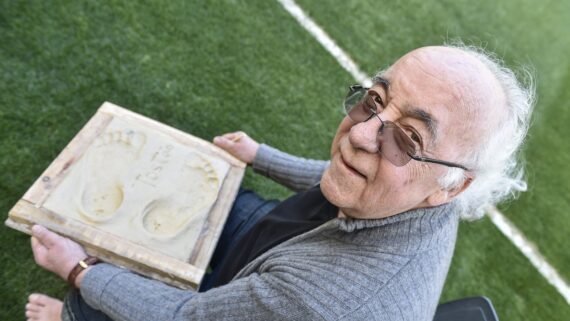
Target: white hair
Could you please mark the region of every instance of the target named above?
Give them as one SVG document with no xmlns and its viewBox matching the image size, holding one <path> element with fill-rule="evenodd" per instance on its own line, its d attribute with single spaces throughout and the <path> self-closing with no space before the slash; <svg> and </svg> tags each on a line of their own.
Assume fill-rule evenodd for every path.
<svg viewBox="0 0 570 321">
<path fill-rule="evenodd" d="M 459 204 L 460 214 L 463 219 L 472 220 L 480 218 L 484 215 L 486 207 L 516 197 L 518 193 L 527 189 L 522 161 L 520 157 L 520 149 L 528 131 L 531 115 L 535 100 L 535 87 L 532 74 L 527 68 L 521 68 L 520 81 L 512 70 L 506 67 L 501 59 L 479 47 L 469 46 L 460 43 L 445 46 L 461 50 L 480 61 L 488 68 L 498 81 L 505 97 L 506 115 L 499 127 L 487 132 L 482 138 L 480 146 L 463 157 L 463 163 L 472 168 L 474 177 L 469 187 L 456 197 L 455 201 Z M 457 168 L 449 168 L 446 174 L 439 179 L 440 185 L 446 189 L 451 189 L 465 183 L 466 175 L 464 170 Z"/>
</svg>

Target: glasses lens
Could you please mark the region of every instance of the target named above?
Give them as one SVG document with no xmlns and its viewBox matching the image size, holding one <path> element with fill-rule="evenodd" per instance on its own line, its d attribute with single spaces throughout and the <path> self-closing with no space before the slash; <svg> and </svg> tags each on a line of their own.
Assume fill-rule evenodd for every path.
<svg viewBox="0 0 570 321">
<path fill-rule="evenodd" d="M 371 115 L 370 111 L 366 108 L 363 103 L 363 99 L 367 93 L 367 89 L 360 86 L 352 86 L 349 91 L 345 99 L 344 104 L 345 111 L 352 120 L 356 122 L 360 122 L 366 120 Z"/>
<path fill-rule="evenodd" d="M 391 122 L 385 121 L 382 131 L 378 133 L 378 138 L 381 154 L 394 165 L 398 166 L 402 166 L 408 163 L 411 159 L 410 155 L 415 155 L 415 146 L 413 142 L 398 126 Z"/>
</svg>

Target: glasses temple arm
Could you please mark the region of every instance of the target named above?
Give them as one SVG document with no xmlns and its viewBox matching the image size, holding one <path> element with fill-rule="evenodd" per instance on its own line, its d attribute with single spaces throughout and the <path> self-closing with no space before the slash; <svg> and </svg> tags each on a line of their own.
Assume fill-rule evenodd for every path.
<svg viewBox="0 0 570 321">
<path fill-rule="evenodd" d="M 409 155 L 411 158 L 417 161 L 427 162 L 434 163 L 450 167 L 460 168 L 467 171 L 471 171 L 469 169 L 459 164 L 440 160 L 430 158 L 411 155 Z"/>
</svg>

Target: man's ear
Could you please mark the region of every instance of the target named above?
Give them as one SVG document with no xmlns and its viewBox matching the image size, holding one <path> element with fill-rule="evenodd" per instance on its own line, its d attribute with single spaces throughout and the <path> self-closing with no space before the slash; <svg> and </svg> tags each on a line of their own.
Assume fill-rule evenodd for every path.
<svg viewBox="0 0 570 321">
<path fill-rule="evenodd" d="M 468 176 L 463 183 L 457 186 L 450 189 L 441 189 L 427 197 L 426 202 L 432 207 L 441 205 L 450 202 L 454 198 L 465 190 L 470 185 L 474 177 Z"/>
</svg>

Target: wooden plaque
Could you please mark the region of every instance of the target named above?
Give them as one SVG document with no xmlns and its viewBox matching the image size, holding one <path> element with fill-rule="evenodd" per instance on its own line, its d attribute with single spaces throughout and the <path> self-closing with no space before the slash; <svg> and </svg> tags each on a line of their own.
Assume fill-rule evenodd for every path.
<svg viewBox="0 0 570 321">
<path fill-rule="evenodd" d="M 5 225 L 28 234 L 33 224 L 40 224 L 83 245 L 88 253 L 109 262 L 184 289 L 198 289 L 244 175 L 245 164 L 213 144 L 107 102 L 102 106 L 29 189 L 10 211 Z"/>
</svg>

